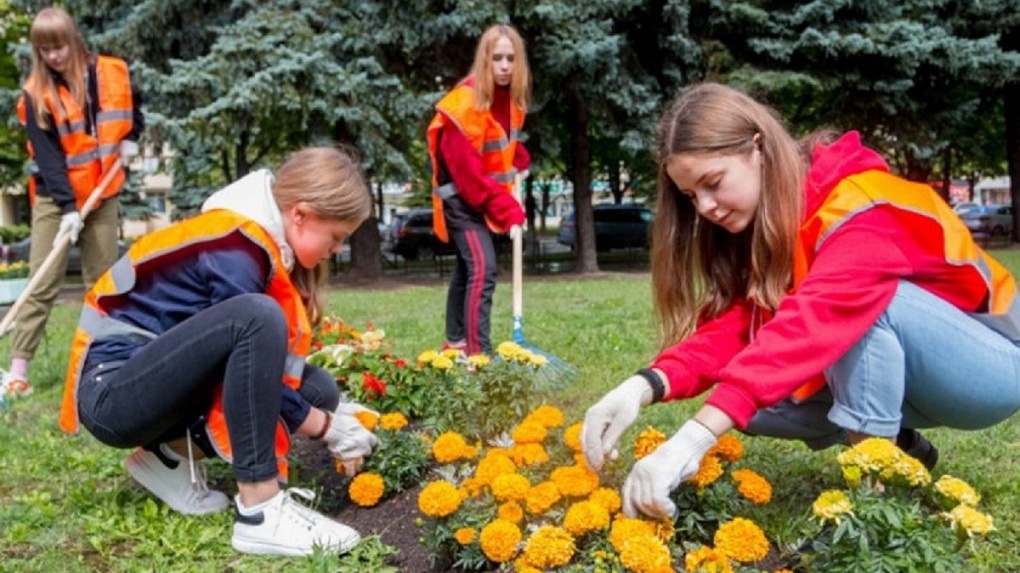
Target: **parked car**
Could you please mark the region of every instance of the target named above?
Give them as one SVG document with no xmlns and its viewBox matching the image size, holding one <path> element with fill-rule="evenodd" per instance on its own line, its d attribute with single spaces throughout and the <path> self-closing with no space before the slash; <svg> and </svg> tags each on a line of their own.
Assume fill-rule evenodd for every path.
<svg viewBox="0 0 1020 573">
<path fill-rule="evenodd" d="M 423 260 L 431 259 L 439 255 L 452 254 L 454 249 L 453 242 L 443 243 L 436 237 L 432 226 L 433 216 L 432 209 L 427 208 L 411 209 L 405 213 L 395 215 L 385 242 L 384 248 L 409 260 Z"/>
<path fill-rule="evenodd" d="M 995 204 L 976 207 L 959 215 L 965 224 L 975 237 L 1002 237 L 1011 236 L 1013 229 L 1012 205 Z"/>
<path fill-rule="evenodd" d="M 651 210 L 636 204 L 618 205 L 600 204 L 593 206 L 596 250 L 603 251 L 619 248 L 648 248 L 650 228 L 654 216 Z M 576 213 L 571 213 L 561 223 L 558 233 L 557 241 L 574 249 L 576 244 Z"/>
<path fill-rule="evenodd" d="M 31 243 L 31 236 L 12 244 L 7 247 L 3 254 L 8 262 L 24 261 L 28 263 Z M 72 245 L 69 252 L 67 271 L 70 274 L 81 274 L 81 251 L 78 245 Z M 118 240 L 118 258 L 126 252 L 128 245 L 122 241 Z"/>
<path fill-rule="evenodd" d="M 963 215 L 963 214 L 980 208 L 982 206 L 980 204 L 972 201 L 965 201 L 957 203 L 953 206 L 953 211 L 959 215 Z"/>
</svg>

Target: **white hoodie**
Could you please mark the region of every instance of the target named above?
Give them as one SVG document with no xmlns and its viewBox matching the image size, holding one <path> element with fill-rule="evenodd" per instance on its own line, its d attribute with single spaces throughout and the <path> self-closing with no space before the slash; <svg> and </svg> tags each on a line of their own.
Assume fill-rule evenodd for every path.
<svg viewBox="0 0 1020 573">
<path fill-rule="evenodd" d="M 271 172 L 265 169 L 252 172 L 213 194 L 203 203 L 201 211 L 206 212 L 217 209 L 226 209 L 253 220 L 271 235 L 279 248 L 282 260 L 288 272 L 293 269 L 294 259 L 293 251 L 286 241 L 281 211 L 272 194 L 274 178 Z"/>
</svg>

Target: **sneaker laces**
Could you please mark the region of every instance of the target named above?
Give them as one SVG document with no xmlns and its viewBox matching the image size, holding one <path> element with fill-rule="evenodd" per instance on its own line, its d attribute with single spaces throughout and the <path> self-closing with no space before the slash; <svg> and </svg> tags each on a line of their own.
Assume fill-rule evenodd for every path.
<svg viewBox="0 0 1020 573">
<path fill-rule="evenodd" d="M 194 458 L 193 447 L 190 428 L 186 429 L 186 436 L 191 486 L 199 496 L 199 498 L 204 498 L 209 492 L 207 481 L 207 475 L 204 467 L 197 465 Z"/>
<path fill-rule="evenodd" d="M 314 492 L 306 488 L 301 488 L 293 487 L 285 490 L 285 504 L 293 508 L 293 513 L 288 512 L 288 514 L 299 517 L 306 523 L 309 530 L 313 529 L 322 518 L 321 514 L 303 504 L 295 497 L 299 497 L 309 502 L 314 501 L 316 496 Z"/>
</svg>

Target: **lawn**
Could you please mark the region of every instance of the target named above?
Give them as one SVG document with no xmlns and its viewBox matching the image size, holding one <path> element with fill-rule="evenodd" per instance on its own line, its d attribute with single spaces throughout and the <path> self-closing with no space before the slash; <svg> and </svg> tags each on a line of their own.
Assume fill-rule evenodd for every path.
<svg viewBox="0 0 1020 573">
<path fill-rule="evenodd" d="M 155 501 L 128 479 L 120 464 L 128 452 L 104 447 L 87 435 L 67 437 L 56 428 L 67 343 L 79 306 L 68 302 L 57 307 L 32 372 L 37 394 L 16 404 L 0 424 L 0 571 L 336 571 L 337 562 L 320 556 L 307 559 L 277 559 L 238 555 L 229 546 L 231 514 L 195 518 L 179 516 Z M 580 380 L 554 397 L 570 418 L 579 419 L 588 405 L 650 359 L 657 350 L 647 274 L 617 274 L 591 278 L 561 277 L 525 282 L 525 330 L 527 341 L 580 368 Z M 981 432 L 932 431 L 925 434 L 940 448 L 942 456 L 936 474 L 948 473 L 968 481 L 985 496 L 981 505 L 994 515 L 998 532 L 981 544 L 969 563 L 971 572 L 1020 571 L 1020 480 L 1016 479 L 1020 450 L 1020 417 Z M 820 490 L 841 485 L 835 450 L 813 453 L 800 444 L 761 438 L 745 440 L 749 463 L 774 484 L 774 497 L 761 522 L 771 539 L 786 547 L 799 547 L 809 530 L 806 521 L 810 503 Z M 436 284 L 376 290 L 337 288 L 328 296 L 328 311 L 359 328 L 371 323 L 385 331 L 397 355 L 410 357 L 441 344 L 445 288 Z M 671 432 L 700 404 L 694 402 L 660 405 L 643 411 L 635 429 L 651 424 Z M 511 330 L 509 276 L 497 290 L 492 320 L 494 342 L 508 338 Z M 999 251 L 996 255 L 1015 271 L 1020 271 L 1020 251 Z M 210 473 L 217 483 L 230 485 L 226 466 L 217 462 Z M 0 355 L 3 364 L 7 364 L 7 344 Z M 295 485 L 316 487 L 299 477 Z M 326 501 L 333 493 L 321 492 Z"/>
</svg>

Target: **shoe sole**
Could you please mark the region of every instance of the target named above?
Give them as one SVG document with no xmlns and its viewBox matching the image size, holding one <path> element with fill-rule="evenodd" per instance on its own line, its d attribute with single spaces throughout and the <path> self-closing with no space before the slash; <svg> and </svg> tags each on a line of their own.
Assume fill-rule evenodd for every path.
<svg viewBox="0 0 1020 573">
<path fill-rule="evenodd" d="M 196 516 L 212 514 L 221 512 L 229 508 L 230 502 L 226 497 L 222 507 L 200 511 L 196 511 L 188 507 L 180 507 L 161 493 L 149 486 L 146 478 L 150 476 L 146 468 L 134 461 L 134 455 L 127 458 L 124 463 L 126 470 L 132 478 L 144 488 L 166 504 L 175 511 L 184 515 Z"/>
<path fill-rule="evenodd" d="M 231 544 L 236 551 L 249 554 L 270 555 L 276 555 L 296 557 L 312 555 L 314 552 L 314 547 L 307 550 L 303 550 L 292 546 L 275 544 L 259 539 L 253 539 L 235 536 L 232 537 Z M 348 553 L 352 549 L 360 542 L 360 538 L 356 541 L 340 544 L 336 549 L 324 548 L 325 552 L 335 552 L 340 555 Z"/>
</svg>

